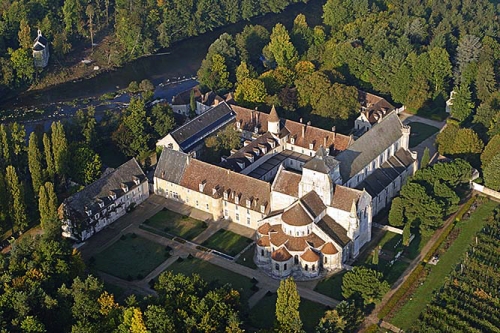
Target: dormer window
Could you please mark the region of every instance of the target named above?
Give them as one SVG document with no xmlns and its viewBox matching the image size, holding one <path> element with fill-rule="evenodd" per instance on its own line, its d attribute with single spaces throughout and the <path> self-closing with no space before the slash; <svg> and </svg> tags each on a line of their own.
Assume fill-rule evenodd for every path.
<svg viewBox="0 0 500 333">
<path fill-rule="evenodd" d="M 250 199 L 246 199 L 246 207 L 249 208 L 251 207 L 251 200 Z"/>
<path fill-rule="evenodd" d="M 140 183 L 140 179 L 138 177 L 134 176 L 133 179 L 133 183 L 134 181 L 135 185 L 139 185 Z"/>
<path fill-rule="evenodd" d="M 309 149 L 312 150 L 314 149 L 314 143 L 309 143 Z"/>
<path fill-rule="evenodd" d="M 94 217 L 95 217 L 96 220 L 99 219 L 99 213 L 96 213 Z"/>
<path fill-rule="evenodd" d="M 239 122 L 236 122 L 236 128 L 239 130 L 241 127 L 241 121 L 237 121 Z"/>
<path fill-rule="evenodd" d="M 87 207 L 85 207 L 85 213 L 88 214 L 86 215 L 90 217 L 92 215 L 92 211 Z"/>
<path fill-rule="evenodd" d="M 267 152 L 267 146 L 263 144 L 259 144 L 258 146 L 260 149 L 261 151 L 262 149 L 263 154 L 266 154 Z"/>
<path fill-rule="evenodd" d="M 295 144 L 295 137 L 291 137 L 290 142 L 291 140 L 291 144 Z"/>
<path fill-rule="evenodd" d="M 238 205 L 239 205 L 239 197 L 241 196 L 237 195 L 235 197 L 235 204 Z"/>
<path fill-rule="evenodd" d="M 264 213 L 265 211 L 265 205 L 261 205 L 260 208 L 261 213 Z"/>
<path fill-rule="evenodd" d="M 254 134 L 258 134 L 258 130 L 259 130 L 257 126 L 255 126 L 254 129 Z"/>
<path fill-rule="evenodd" d="M 248 159 L 250 163 L 253 163 L 254 161 L 254 156 L 250 153 L 246 152 L 248 153 L 244 153 L 244 156 Z"/>
<path fill-rule="evenodd" d="M 224 191 L 223 198 L 224 196 L 224 200 L 228 200 L 228 198 L 229 194 L 228 196 L 229 189 L 228 191 Z"/>
<path fill-rule="evenodd" d="M 104 208 L 104 204 L 103 200 L 99 199 L 97 199 L 97 202 L 100 208 Z"/>
<path fill-rule="evenodd" d="M 260 154 L 260 150 L 258 148 L 254 147 L 253 150 L 254 154 L 257 156 L 261 155 Z"/>
<path fill-rule="evenodd" d="M 121 183 L 121 188 L 125 193 L 128 192 L 128 187 L 125 183 Z"/>
<path fill-rule="evenodd" d="M 116 200 L 116 193 L 112 191 L 110 191 L 108 197 L 109 199 L 113 201 Z"/>
<path fill-rule="evenodd" d="M 199 185 L 199 191 L 202 192 L 203 192 L 206 184 L 206 180 L 203 180 Z"/>
<path fill-rule="evenodd" d="M 268 139 L 268 143 L 271 147 L 272 149 L 275 148 L 275 141 L 271 139 Z"/>
</svg>

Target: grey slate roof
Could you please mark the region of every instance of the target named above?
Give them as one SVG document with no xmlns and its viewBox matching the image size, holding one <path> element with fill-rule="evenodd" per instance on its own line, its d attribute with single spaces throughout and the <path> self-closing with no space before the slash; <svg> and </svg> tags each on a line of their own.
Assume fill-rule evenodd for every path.
<svg viewBox="0 0 500 333">
<path fill-rule="evenodd" d="M 382 164 L 382 167 L 376 170 L 360 183 L 357 187 L 359 189 L 364 189 L 374 198 L 376 197 L 409 167 L 415 161 L 407 150 L 401 148 L 396 152 L 395 156 L 392 156 L 389 160 Z"/>
<path fill-rule="evenodd" d="M 154 177 L 162 179 L 172 183 L 179 184 L 186 168 L 187 163 L 188 155 L 182 152 L 166 148 L 164 148 L 160 156 L 155 172 Z"/>
<path fill-rule="evenodd" d="M 332 218 L 328 215 L 325 215 L 321 220 L 317 222 L 317 226 L 322 230 L 329 236 L 338 244 L 342 247 L 345 247 L 351 240 L 347 235 L 347 231 L 339 224 Z"/>
<path fill-rule="evenodd" d="M 310 191 L 310 192 L 303 196 L 300 200 L 308 211 L 315 217 L 321 214 L 326 208 L 322 200 L 319 196 L 315 191 Z"/>
<path fill-rule="evenodd" d="M 320 147 L 316 153 L 315 157 L 314 157 L 306 163 L 304 164 L 303 168 L 305 168 L 319 172 L 324 173 L 328 173 L 340 163 L 333 157 L 328 155 L 327 149 Z"/>
<path fill-rule="evenodd" d="M 138 186 L 134 182 L 134 176 L 140 179 L 140 184 L 147 181 L 146 176 L 137 162 L 134 157 L 132 159 L 118 167 L 118 168 L 85 187 L 84 189 L 76 193 L 64 200 L 63 205 L 70 209 L 74 217 L 87 218 L 86 207 L 94 214 L 102 210 L 99 206 L 98 201 L 99 199 L 103 201 L 105 207 L 114 202 L 109 196 L 111 191 L 115 192 L 117 199 L 125 194 L 121 187 L 122 183 L 127 185 L 129 191 Z"/>
<path fill-rule="evenodd" d="M 370 163 L 402 136 L 402 124 L 398 116 L 395 112 L 391 112 L 379 124 L 368 131 L 352 144 L 345 150 L 335 157 L 340 163 L 340 172 L 343 182 L 346 182 Z"/>
<path fill-rule="evenodd" d="M 181 126 L 170 133 L 183 150 L 185 151 L 194 146 L 200 141 L 224 125 L 235 119 L 235 114 L 229 106 L 224 102 L 221 103 L 198 116 L 187 123 Z"/>
</svg>

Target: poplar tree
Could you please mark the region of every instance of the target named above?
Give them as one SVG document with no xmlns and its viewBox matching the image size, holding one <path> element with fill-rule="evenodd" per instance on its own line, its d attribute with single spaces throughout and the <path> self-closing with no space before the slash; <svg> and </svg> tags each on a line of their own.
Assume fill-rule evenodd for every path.
<svg viewBox="0 0 500 333">
<path fill-rule="evenodd" d="M 54 160 L 51 141 L 50 137 L 45 132 L 43 135 L 43 143 L 44 151 L 46 166 L 46 171 L 49 178 L 52 179 L 54 178 L 55 172 Z"/>
<path fill-rule="evenodd" d="M 278 325 L 279 332 L 303 332 L 302 328 L 302 324 L 299 311 L 300 299 L 294 280 L 290 277 L 280 282 L 280 285 L 277 291 L 276 312 L 276 318 Z"/>
<path fill-rule="evenodd" d="M 272 31 L 269 44 L 266 47 L 268 51 L 272 54 L 277 65 L 289 68 L 293 68 L 298 60 L 298 55 L 297 51 L 295 47 L 290 40 L 290 37 L 287 30 L 282 24 L 279 23 L 275 25 Z"/>
<path fill-rule="evenodd" d="M 9 209 L 8 202 L 9 200 L 8 195 L 7 188 L 5 183 L 4 174 L 0 172 L 0 232 L 4 232 L 9 228 L 6 224 L 8 216 L 8 207 Z"/>
<path fill-rule="evenodd" d="M 420 165 L 420 168 L 424 168 L 427 167 L 430 161 L 430 152 L 428 147 L 425 147 L 422 157 Z"/>
<path fill-rule="evenodd" d="M 52 133 L 51 140 L 54 162 L 55 171 L 57 175 L 62 176 L 66 175 L 67 171 L 67 166 L 68 148 L 68 144 L 65 133 L 64 128 L 61 122 L 54 122 L 51 126 Z"/>
<path fill-rule="evenodd" d="M 41 153 L 38 146 L 38 140 L 34 131 L 30 135 L 28 149 L 28 163 L 29 169 L 31 176 L 34 193 L 37 193 L 39 189 L 43 182 L 43 176 L 41 163 L 42 157 Z"/>
<path fill-rule="evenodd" d="M 6 125 L 2 124 L 0 126 L 0 139 L 2 146 L 2 153 L 3 161 L 5 166 L 11 164 L 11 151 L 10 134 L 8 129 Z"/>
<path fill-rule="evenodd" d="M 13 232 L 14 230 L 14 226 L 21 230 L 23 230 L 27 227 L 28 223 L 27 218 L 25 201 L 24 201 L 22 184 L 20 182 L 16 171 L 13 166 L 9 165 L 6 169 L 6 180 L 8 192 L 9 200 L 9 212 L 12 224 Z"/>
<path fill-rule="evenodd" d="M 42 229 L 46 232 L 58 231 L 57 207 L 57 198 L 55 193 L 53 184 L 51 182 L 47 182 L 39 188 L 39 203 L 40 221 Z"/>
<path fill-rule="evenodd" d="M 12 150 L 15 156 L 16 166 L 24 165 L 25 160 L 24 160 L 26 148 L 25 140 L 26 136 L 26 132 L 24 126 L 17 123 L 13 123 L 10 127 L 11 140 Z"/>
</svg>

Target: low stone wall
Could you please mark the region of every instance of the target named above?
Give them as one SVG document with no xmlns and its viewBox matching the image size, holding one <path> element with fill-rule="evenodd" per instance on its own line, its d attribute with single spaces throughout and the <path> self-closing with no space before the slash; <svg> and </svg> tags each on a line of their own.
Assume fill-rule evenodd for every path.
<svg viewBox="0 0 500 333">
<path fill-rule="evenodd" d="M 479 192 L 487 196 L 497 200 L 500 200 L 500 192 L 496 191 L 479 184 L 472 182 L 471 184 L 471 188 L 475 191 Z"/>
<path fill-rule="evenodd" d="M 386 225 L 381 225 L 377 223 L 372 223 L 373 226 L 380 229 L 388 231 L 402 235 L 403 234 L 403 230 L 401 229 Z"/>
</svg>

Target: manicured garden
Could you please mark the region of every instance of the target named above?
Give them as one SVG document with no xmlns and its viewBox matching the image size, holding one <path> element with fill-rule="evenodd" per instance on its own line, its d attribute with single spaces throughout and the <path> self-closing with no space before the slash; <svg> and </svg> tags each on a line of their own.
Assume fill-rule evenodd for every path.
<svg viewBox="0 0 500 333">
<path fill-rule="evenodd" d="M 428 138 L 439 131 L 440 130 L 436 127 L 419 122 L 412 122 L 408 124 L 411 128 L 411 131 L 409 143 L 409 147 L 411 148 L 415 147 Z"/>
<path fill-rule="evenodd" d="M 254 261 L 255 247 L 256 249 L 255 245 L 252 245 L 240 255 L 236 262 L 239 264 L 243 265 L 250 268 L 254 269 L 258 268 Z"/>
<path fill-rule="evenodd" d="M 166 209 L 164 209 L 155 215 L 143 222 L 146 226 L 153 228 L 161 232 L 165 232 L 172 235 L 181 237 L 188 240 L 192 240 L 206 229 L 206 223 L 171 211 Z"/>
<path fill-rule="evenodd" d="M 233 232 L 228 230 L 220 229 L 214 234 L 204 242 L 201 244 L 204 246 L 232 256 L 236 255 L 248 246 L 252 241 L 252 240 L 246 237 L 237 234 Z"/>
<path fill-rule="evenodd" d="M 128 234 L 123 236 L 111 246 L 95 256 L 92 260 L 93 264 L 96 269 L 123 279 L 133 280 L 134 279 L 142 279 L 169 257 L 169 253 L 165 247 L 146 239 L 133 234 Z"/>
<path fill-rule="evenodd" d="M 273 327 L 275 320 L 275 308 L 277 297 L 277 293 L 268 293 L 250 310 L 250 325 L 255 328 L 262 329 L 268 329 Z M 301 298 L 299 309 L 300 315 L 303 325 L 303 329 L 307 332 L 314 332 L 317 325 L 327 309 L 327 307 L 321 304 L 316 303 L 306 299 Z"/>
<path fill-rule="evenodd" d="M 240 292 L 242 299 L 247 300 L 254 293 L 252 280 L 249 278 L 233 272 L 212 264 L 206 261 L 192 257 L 189 257 L 185 259 L 180 259 L 166 269 L 175 273 L 180 273 L 189 276 L 195 273 L 201 276 L 205 280 L 210 283 L 216 281 L 222 285 L 229 284 L 236 290 Z"/>
<path fill-rule="evenodd" d="M 476 233 L 481 230 L 486 223 L 488 218 L 499 204 L 489 201 L 477 208 L 471 215 L 469 219 L 465 219 L 458 222 L 456 226 L 460 231 L 456 238 L 446 251 L 442 254 L 436 266 L 432 265 L 425 265 L 428 272 L 426 279 L 415 291 L 411 297 L 398 311 L 390 321 L 393 324 L 405 330 L 411 327 L 420 314 L 431 301 L 436 291 L 443 287 L 453 269 L 460 261 Z"/>
</svg>

